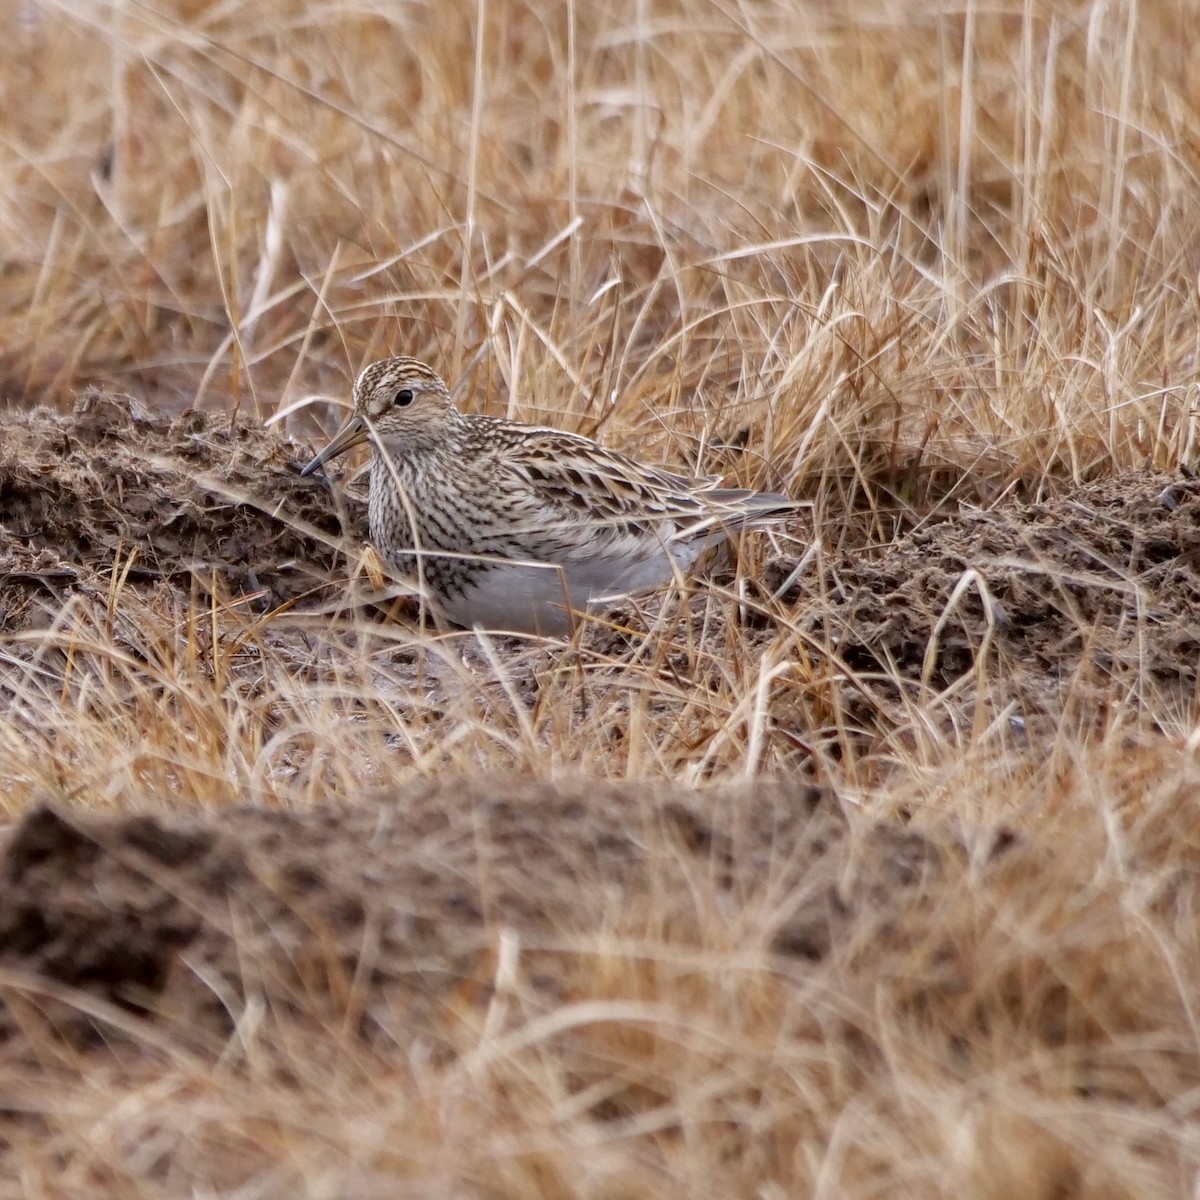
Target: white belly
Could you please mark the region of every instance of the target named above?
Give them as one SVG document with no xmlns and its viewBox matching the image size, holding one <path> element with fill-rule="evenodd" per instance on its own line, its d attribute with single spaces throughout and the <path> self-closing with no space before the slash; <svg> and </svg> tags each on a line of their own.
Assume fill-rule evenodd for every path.
<svg viewBox="0 0 1200 1200">
<path fill-rule="evenodd" d="M 503 564 L 480 573 L 463 592 L 440 598 L 439 608 L 450 621 L 468 628 L 479 626 L 489 630 L 543 634 L 547 636 L 569 636 L 573 626 L 570 610 L 586 604 L 586 600 L 571 595 L 561 572 L 554 568 L 543 568 L 533 564 Z"/>
<path fill-rule="evenodd" d="M 701 547 L 674 563 L 663 548 L 656 546 L 653 553 L 631 561 L 595 560 L 559 566 L 544 566 L 534 563 L 502 563 L 478 575 L 463 593 L 440 598 L 439 608 L 450 621 L 469 628 L 479 626 L 489 630 L 540 634 L 546 636 L 571 636 L 576 614 L 604 606 L 622 595 L 644 589 L 663 586 L 675 577 L 676 571 L 691 566 Z"/>
</svg>

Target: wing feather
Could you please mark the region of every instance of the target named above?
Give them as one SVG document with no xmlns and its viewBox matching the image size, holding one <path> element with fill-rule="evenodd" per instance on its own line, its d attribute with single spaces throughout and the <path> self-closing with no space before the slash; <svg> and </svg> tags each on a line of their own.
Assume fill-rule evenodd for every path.
<svg viewBox="0 0 1200 1200">
<path fill-rule="evenodd" d="M 505 461 L 526 480 L 535 492 L 578 517 L 620 523 L 644 523 L 696 516 L 703 506 L 701 496 L 719 482 L 719 476 L 690 478 L 639 462 L 584 438 L 555 430 L 535 430 L 506 450 Z"/>
<path fill-rule="evenodd" d="M 582 436 L 563 431 L 496 421 L 489 431 L 491 446 L 503 468 L 517 478 L 525 509 L 518 522 L 521 532 L 559 543 L 558 552 L 565 557 L 593 554 L 603 545 L 605 553 L 629 558 L 631 562 L 661 551 L 670 543 L 698 541 L 752 524 L 782 519 L 794 513 L 798 504 L 783 495 L 720 487 L 720 475 L 689 477 L 640 462 Z M 590 537 L 579 539 L 580 526 L 589 528 Z"/>
</svg>

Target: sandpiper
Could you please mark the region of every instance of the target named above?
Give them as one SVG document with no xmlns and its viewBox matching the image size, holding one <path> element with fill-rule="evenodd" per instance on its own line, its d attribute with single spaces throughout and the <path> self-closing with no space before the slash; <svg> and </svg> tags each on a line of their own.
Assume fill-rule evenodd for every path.
<svg viewBox="0 0 1200 1200">
<path fill-rule="evenodd" d="M 628 593 L 665 584 L 732 532 L 791 517 L 801 505 L 783 495 L 719 486 L 719 476 L 690 478 L 639 462 L 575 433 L 458 411 L 442 378 L 423 361 L 396 356 L 365 367 L 353 387 L 353 412 L 329 443 L 300 472 L 306 476 L 348 449 L 369 439 L 373 452 L 369 498 L 369 533 L 380 556 L 401 575 L 414 581 L 421 596 L 438 615 L 460 626 L 551 636 L 570 635 L 579 613 L 598 609 Z"/>
</svg>

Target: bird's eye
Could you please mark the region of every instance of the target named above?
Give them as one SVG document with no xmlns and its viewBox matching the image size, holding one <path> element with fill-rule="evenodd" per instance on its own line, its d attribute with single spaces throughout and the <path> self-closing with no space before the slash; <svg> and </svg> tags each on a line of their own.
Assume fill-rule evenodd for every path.
<svg viewBox="0 0 1200 1200">
<path fill-rule="evenodd" d="M 399 407 L 405 407 L 411 404 L 415 397 L 414 390 L 407 388 L 398 391 L 394 400 L 395 405 Z"/>
</svg>

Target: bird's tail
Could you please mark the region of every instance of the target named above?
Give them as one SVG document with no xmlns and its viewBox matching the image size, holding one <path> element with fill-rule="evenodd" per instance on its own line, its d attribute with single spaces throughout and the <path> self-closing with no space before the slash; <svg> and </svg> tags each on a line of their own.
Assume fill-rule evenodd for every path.
<svg viewBox="0 0 1200 1200">
<path fill-rule="evenodd" d="M 735 530 L 791 518 L 803 509 L 809 507 L 809 502 L 794 500 L 783 494 L 732 488 L 720 488 L 706 492 L 703 497 L 712 510 L 710 514 L 716 524 Z"/>
<path fill-rule="evenodd" d="M 792 518 L 803 509 L 809 507 L 809 502 L 794 500 L 782 494 L 758 492 L 747 489 L 711 489 L 698 497 L 702 502 L 702 507 L 694 519 L 676 529 L 675 540 L 679 542 L 708 539 L 715 545 L 727 534 Z"/>
</svg>

